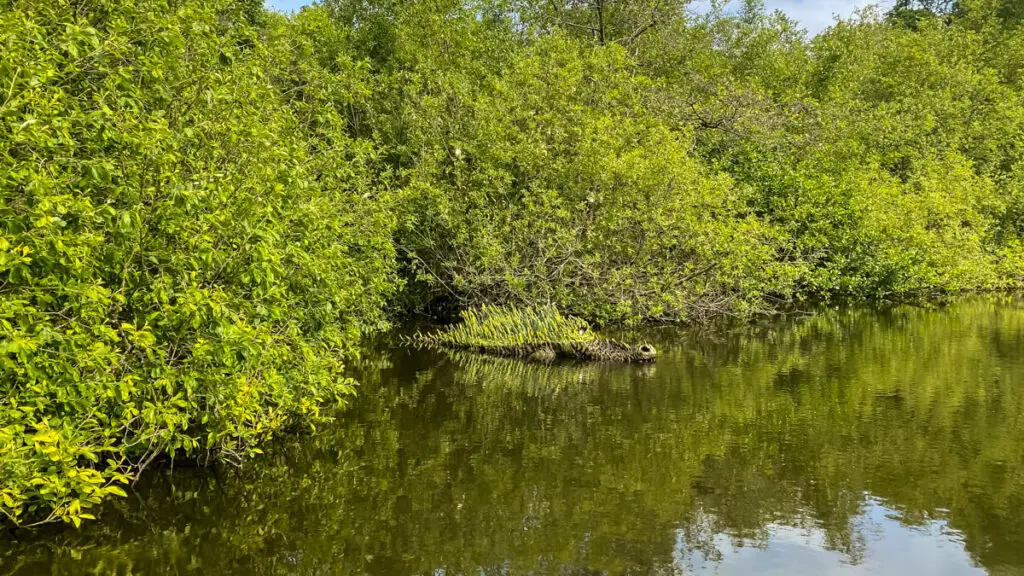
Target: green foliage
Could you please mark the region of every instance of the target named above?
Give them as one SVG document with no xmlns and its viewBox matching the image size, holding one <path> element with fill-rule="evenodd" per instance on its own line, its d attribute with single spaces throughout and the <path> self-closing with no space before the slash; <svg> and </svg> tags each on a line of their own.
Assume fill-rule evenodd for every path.
<svg viewBox="0 0 1024 576">
<path fill-rule="evenodd" d="M 914 295 L 1021 286 L 1024 272 L 1020 265 L 1019 188 L 1024 118 L 1018 36 L 995 19 L 996 4 L 972 3 L 952 23 L 924 22 L 915 31 L 886 24 L 877 12 L 865 12 L 809 41 L 794 23 L 749 1 L 738 17 L 718 12 L 693 20 L 680 13 L 655 14 L 641 3 L 615 3 L 606 25 L 645 28 L 637 38 L 593 43 L 597 3 L 523 3 L 517 20 L 472 18 L 476 6 L 446 5 L 441 25 L 422 32 L 419 2 L 390 9 L 391 34 L 400 43 L 388 63 L 401 71 L 378 74 L 385 97 L 376 103 L 373 120 L 399 174 L 397 243 L 410 284 L 404 305 L 419 306 L 442 298 L 465 308 L 487 303 L 550 304 L 592 321 L 700 320 L 724 313 L 746 315 L 792 298 L 900 298 Z"/>
<path fill-rule="evenodd" d="M 924 25 L 916 32 L 884 24 L 870 11 L 827 30 L 809 43 L 794 34 L 788 22 L 773 15 L 741 19 L 718 18 L 660 40 L 641 64 L 666 81 L 664 112 L 684 124 L 695 124 L 699 157 L 750 190 L 748 205 L 762 220 L 783 228 L 786 248 L 779 252 L 799 270 L 796 295 L 897 298 L 912 294 L 1019 286 L 1024 275 L 1015 256 L 1020 231 L 1006 227 L 1019 175 L 1014 168 L 1023 158 L 1020 135 L 1024 126 L 1024 103 L 1016 73 L 1006 66 L 1014 36 L 991 26 L 982 35 L 964 23 Z M 686 55 L 691 69 L 667 66 Z"/>
<path fill-rule="evenodd" d="M 414 265 L 436 295 L 453 295 L 468 307 L 488 302 L 551 303 L 574 314 L 600 321 L 634 321 L 646 318 L 682 319 L 757 306 L 765 291 L 785 291 L 792 271 L 774 259 L 780 238 L 777 230 L 747 215 L 744 190 L 736 188 L 728 175 L 709 173 L 692 156 L 689 130 L 675 130 L 650 112 L 646 100 L 655 84 L 636 75 L 624 50 L 616 46 L 585 50 L 558 34 L 537 42 L 510 61 L 507 68 L 475 86 L 466 86 L 461 74 L 448 83 L 459 87 L 439 98 L 422 98 L 414 115 L 418 118 L 447 117 L 447 122 L 422 125 L 409 146 L 421 151 L 415 166 L 406 171 L 408 183 L 401 195 L 400 246 L 415 256 Z"/>
<path fill-rule="evenodd" d="M 523 347 L 555 343 L 567 345 L 590 342 L 597 338 L 586 322 L 580 319 L 563 315 L 554 307 L 546 307 L 523 309 L 515 307 L 484 306 L 480 308 L 462 311 L 460 323 L 433 333 L 416 333 L 411 341 L 432 345 L 487 349 Z"/>
<path fill-rule="evenodd" d="M 917 30 L 924 20 L 942 19 L 947 24 L 959 19 L 970 20 L 980 15 L 984 18 L 990 19 L 1008 28 L 1014 27 L 1024 21 L 1024 5 L 1016 0 L 898 0 L 886 14 L 889 23 Z"/>
<path fill-rule="evenodd" d="M 356 66 L 336 58 L 317 60 L 315 39 L 325 24 L 311 15 L 292 22 L 267 14 L 262 29 L 249 23 L 253 7 L 223 0 L 47 2 L 5 0 L 0 11 L 0 85 L 0 398 L 0 511 L 15 525 L 59 519 L 79 525 L 106 496 L 125 494 L 121 486 L 160 453 L 237 458 L 260 451 L 256 445 L 298 418 L 317 422 L 323 402 L 341 402 L 355 384 L 341 372 L 360 333 L 382 325 L 381 303 L 393 289 L 390 217 L 375 192 L 374 146 L 346 136 L 346 106 L 364 97 Z"/>
</svg>

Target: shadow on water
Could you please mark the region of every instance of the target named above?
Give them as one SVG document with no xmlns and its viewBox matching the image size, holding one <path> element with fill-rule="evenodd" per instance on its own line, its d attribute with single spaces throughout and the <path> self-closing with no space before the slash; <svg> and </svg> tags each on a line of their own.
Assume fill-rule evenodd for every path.
<svg viewBox="0 0 1024 576">
<path fill-rule="evenodd" d="M 714 335 L 659 329 L 644 335 L 661 351 L 655 365 L 570 364 L 540 365 L 495 358 L 382 348 L 355 368 L 363 386 L 352 408 L 335 423 L 306 436 L 285 438 L 245 469 L 155 471 L 142 479 L 131 498 L 108 508 L 101 520 L 77 530 L 56 530 L 0 541 L 0 573 L 417 574 L 530 574 L 835 573 L 1022 574 L 1024 564 L 1024 307 L 1019 300 L 978 298 L 940 309 L 837 310 Z"/>
</svg>

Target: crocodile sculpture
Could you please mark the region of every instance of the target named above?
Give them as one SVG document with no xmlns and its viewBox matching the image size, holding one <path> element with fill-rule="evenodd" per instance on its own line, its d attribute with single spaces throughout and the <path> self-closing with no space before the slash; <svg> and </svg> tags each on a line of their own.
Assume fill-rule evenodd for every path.
<svg viewBox="0 0 1024 576">
<path fill-rule="evenodd" d="M 501 356 L 524 358 L 534 361 L 549 362 L 561 358 L 624 362 L 653 362 L 658 354 L 652 345 L 644 343 L 634 346 L 599 337 L 585 321 L 571 316 L 565 316 L 552 307 L 522 309 L 513 307 L 486 306 L 463 312 L 461 323 L 430 333 L 419 332 L 406 340 L 412 345 L 465 350 Z"/>
</svg>

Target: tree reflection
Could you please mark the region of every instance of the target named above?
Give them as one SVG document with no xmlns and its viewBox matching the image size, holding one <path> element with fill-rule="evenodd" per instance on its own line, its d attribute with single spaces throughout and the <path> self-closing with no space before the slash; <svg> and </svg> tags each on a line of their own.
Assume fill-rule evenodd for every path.
<svg viewBox="0 0 1024 576">
<path fill-rule="evenodd" d="M 360 365 L 361 397 L 335 424 L 305 436 L 283 439 L 263 458 L 244 470 L 183 470 L 149 475 L 131 500 L 107 511 L 104 520 L 79 531 L 56 531 L 8 542 L 1 561 L 12 571 L 148 573 L 168 569 L 205 572 L 375 574 L 676 573 L 680 546 L 712 562 L 721 558 L 722 537 L 741 545 L 769 547 L 773 527 L 783 525 L 821 532 L 824 546 L 854 565 L 862 561 L 872 534 L 862 519 L 870 493 L 911 527 L 942 519 L 961 534 L 972 559 L 993 571 L 1024 569 L 1024 368 L 1024 308 L 1015 300 L 977 299 L 939 310 L 899 307 L 883 311 L 834 310 L 715 335 L 653 330 L 645 336 L 663 352 L 657 365 L 531 364 L 499 358 L 404 351 L 383 347 Z"/>
</svg>

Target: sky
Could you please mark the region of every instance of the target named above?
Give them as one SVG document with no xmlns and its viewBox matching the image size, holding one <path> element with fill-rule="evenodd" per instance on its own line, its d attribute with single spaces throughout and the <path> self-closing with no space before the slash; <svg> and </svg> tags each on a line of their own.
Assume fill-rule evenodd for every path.
<svg viewBox="0 0 1024 576">
<path fill-rule="evenodd" d="M 849 17 L 856 10 L 871 5 L 877 5 L 886 8 L 894 4 L 896 0 L 764 0 L 768 11 L 781 10 L 791 18 L 798 21 L 812 36 L 833 24 L 835 15 Z M 697 0 L 692 5 L 699 10 L 710 4 L 710 2 Z M 289 0 L 276 0 L 284 3 Z M 738 6 L 740 2 L 732 2 Z"/>
<path fill-rule="evenodd" d="M 780 9 L 792 18 L 798 21 L 813 36 L 833 23 L 835 14 L 845 17 L 850 16 L 854 10 L 870 4 L 878 4 L 884 6 L 891 5 L 895 0 L 766 0 L 766 5 L 769 10 Z M 283 11 L 295 11 L 312 0 L 265 0 L 267 5 L 272 8 Z M 695 1 L 693 7 L 699 10 L 709 4 L 706 0 Z"/>
</svg>

